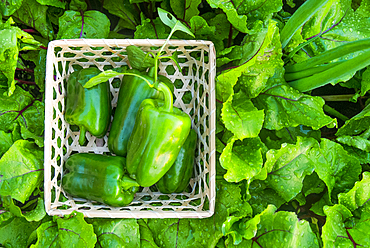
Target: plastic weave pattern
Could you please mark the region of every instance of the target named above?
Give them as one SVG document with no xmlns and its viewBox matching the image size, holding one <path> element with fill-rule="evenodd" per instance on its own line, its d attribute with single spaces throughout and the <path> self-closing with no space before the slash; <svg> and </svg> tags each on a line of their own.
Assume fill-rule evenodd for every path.
<svg viewBox="0 0 370 248">
<path fill-rule="evenodd" d="M 81 147 L 78 142 L 79 133 L 64 120 L 65 102 L 65 86 L 69 76 L 76 68 L 98 67 L 101 71 L 129 64 L 125 48 L 130 45 L 135 45 L 147 52 L 157 52 L 166 40 L 134 39 L 76 39 L 74 40 L 58 40 L 50 42 L 48 47 L 46 71 L 45 114 L 44 178 L 45 196 L 45 207 L 48 215 L 66 215 L 76 210 L 83 213 L 85 217 L 122 218 L 201 218 L 210 217 L 214 211 L 216 191 L 215 182 L 215 148 L 216 114 L 215 91 L 216 57 L 213 43 L 206 41 L 178 40 L 171 40 L 164 50 L 169 56 L 177 50 L 181 71 L 177 67 L 173 61 L 160 62 L 159 73 L 168 77 L 175 84 L 174 105 L 188 114 L 192 120 L 192 128 L 198 133 L 198 140 L 193 177 L 190 182 L 189 190 L 180 194 L 163 194 L 157 191 L 155 187 L 142 188 L 136 195 L 134 200 L 130 205 L 123 207 L 112 207 L 96 202 L 70 196 L 63 189 L 61 182 L 64 172 L 63 164 L 72 153 L 87 153 L 110 154 L 107 144 L 109 133 L 104 137 L 99 139 L 87 133 L 86 137 L 88 141 L 87 145 Z M 121 77 L 109 79 L 113 107 L 116 106 Z"/>
</svg>

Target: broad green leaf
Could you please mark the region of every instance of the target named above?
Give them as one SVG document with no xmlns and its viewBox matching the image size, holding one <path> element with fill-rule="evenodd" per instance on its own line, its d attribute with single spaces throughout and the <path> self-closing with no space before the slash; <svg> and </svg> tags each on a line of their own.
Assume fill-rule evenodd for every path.
<svg viewBox="0 0 370 248">
<path fill-rule="evenodd" d="M 261 172 L 262 167 L 263 163 L 262 152 L 266 150 L 264 145 L 259 138 L 244 139 L 243 141 L 237 141 L 234 137 L 227 145 L 224 149 L 220 157 L 220 162 L 222 167 L 228 171 L 223 177 L 229 182 L 238 182 L 244 179 L 251 180 L 257 175 Z"/>
<path fill-rule="evenodd" d="M 152 233 L 156 244 L 162 248 L 171 248 L 177 245 L 177 247 L 197 247 L 202 248 L 215 247 L 222 235 L 221 225 L 226 221 L 228 216 L 234 215 L 232 216 L 242 217 L 251 216 L 252 211 L 248 203 L 243 201 L 240 194 L 241 190 L 239 185 L 225 182 L 220 180 L 216 184 L 217 196 L 215 206 L 215 212 L 212 217 L 204 219 L 149 219 L 147 226 Z"/>
<path fill-rule="evenodd" d="M 215 0 L 207 0 L 207 1 L 213 9 L 214 8 L 220 8 L 224 11 L 227 16 L 228 21 L 237 29 L 241 32 L 246 33 L 248 33 L 249 29 L 247 27 L 247 16 L 243 15 L 239 15 L 237 11 L 237 4 L 231 1 Z M 237 1 L 238 3 L 241 1 Z"/>
<path fill-rule="evenodd" d="M 0 131 L 0 159 L 4 153 L 11 147 L 14 141 L 13 142 L 13 137 L 11 133 L 7 133 L 3 131 Z"/>
<path fill-rule="evenodd" d="M 29 247 L 32 248 L 41 248 L 45 247 L 56 248 L 60 247 L 58 237 L 58 224 L 52 221 L 50 221 L 42 224 L 37 228 L 37 242 Z"/>
<path fill-rule="evenodd" d="M 269 205 L 273 205 L 277 208 L 278 208 L 286 202 L 275 190 L 268 187 L 268 182 L 259 180 L 255 180 L 248 185 L 245 186 L 248 187 L 247 194 L 248 203 L 250 204 L 253 210 L 253 215 L 255 215 L 259 214 L 265 210 L 268 206 Z M 246 181 L 245 180 L 245 184 L 248 184 Z"/>
<path fill-rule="evenodd" d="M 120 26 L 130 29 L 135 30 L 136 28 L 140 23 L 140 17 L 139 12 L 135 8 L 133 4 L 131 4 L 129 0 L 118 1 L 112 0 L 105 0 L 103 3 L 104 8 L 108 10 L 111 14 L 115 15 L 121 18 L 120 22 Z"/>
<path fill-rule="evenodd" d="M 364 96 L 370 89 L 370 67 L 369 67 L 363 72 L 362 76 L 361 87 L 361 96 Z"/>
<path fill-rule="evenodd" d="M 45 84 L 46 68 L 46 58 L 47 50 L 43 49 L 41 49 L 38 54 L 36 62 L 36 66 L 34 70 L 35 82 L 40 89 L 41 92 L 44 92 L 45 88 Z"/>
<path fill-rule="evenodd" d="M 216 150 L 218 153 L 222 153 L 222 152 L 226 146 L 226 144 L 225 144 L 218 138 L 216 138 Z"/>
<path fill-rule="evenodd" d="M 17 140 L 2 157 L 0 161 L 0 195 L 5 196 L 9 195 L 13 198 L 23 203 L 28 199 L 36 187 L 39 187 L 43 178 L 43 152 L 38 149 L 33 143 L 25 140 Z"/>
<path fill-rule="evenodd" d="M 370 24 L 370 20 L 356 11 L 355 13 L 351 6 L 351 0 L 328 0 L 324 6 L 318 11 L 315 14 L 308 22 L 306 22 L 303 28 L 297 31 L 295 35 L 301 37 L 300 43 L 306 41 L 304 40 L 314 41 L 299 52 L 307 60 L 307 54 L 311 57 L 319 54 L 327 50 L 340 46 L 346 42 L 359 40 L 370 37 L 370 30 L 367 28 Z M 344 59 L 355 57 L 360 53 L 355 53 L 348 56 Z M 292 47 L 293 43 L 287 46 Z"/>
<path fill-rule="evenodd" d="M 264 120 L 264 111 L 256 108 L 248 97 L 246 97 L 244 93 L 240 91 L 234 95 L 229 98 L 223 105 L 221 117 L 224 124 L 227 129 L 234 133 L 236 139 L 252 138 L 257 137 L 259 133 L 262 128 Z"/>
<path fill-rule="evenodd" d="M 370 125 L 370 104 L 369 104 L 358 114 L 353 117 L 349 120 L 345 122 L 343 126 L 339 128 L 338 133 L 337 131 L 336 136 L 351 135 L 357 135 L 368 129 Z"/>
<path fill-rule="evenodd" d="M 319 148 L 314 148 L 310 150 L 308 156 L 312 161 L 315 167 L 315 170 L 321 180 L 324 181 L 328 189 L 329 197 L 332 200 L 338 193 L 343 192 L 352 188 L 355 182 L 359 180 L 359 176 L 361 172 L 361 166 L 358 160 L 354 157 L 348 154 L 341 145 L 327 139 L 321 139 L 321 142 Z"/>
<path fill-rule="evenodd" d="M 337 141 L 343 144 L 357 148 L 366 152 L 370 152 L 370 141 L 360 136 L 349 136 L 345 135 L 337 138 Z"/>
<path fill-rule="evenodd" d="M 230 25 L 232 25 L 228 22 L 227 17 L 225 13 L 220 13 L 207 20 L 207 23 L 211 26 L 215 27 L 215 36 L 222 40 L 227 39 L 229 39 L 228 38 L 230 31 Z M 236 38 L 234 37 L 239 33 L 237 30 L 233 30 L 233 34 L 232 38 Z M 215 51 L 218 52 L 220 51 Z"/>
<path fill-rule="evenodd" d="M 227 50 L 224 54 L 228 54 L 228 57 L 238 56 L 238 61 L 234 62 L 238 65 L 223 72 L 217 76 L 216 81 L 216 98 L 221 101 L 224 102 L 234 93 L 233 88 L 237 82 L 239 77 L 244 73 L 249 73 L 249 68 L 257 64 L 259 60 L 264 60 L 263 56 L 267 56 L 271 53 L 270 49 L 273 47 L 271 45 L 274 40 L 274 37 L 278 30 L 276 26 L 276 22 L 270 21 L 267 29 L 261 29 L 262 32 L 254 35 L 241 47 L 236 47 Z M 246 95 L 254 96 L 260 92 L 256 93 L 256 88 L 261 92 L 260 88 L 265 88 L 264 82 L 266 82 L 268 78 L 266 78 L 262 83 L 262 85 L 254 86 L 251 91 L 253 92 Z M 248 88 L 246 88 L 250 85 L 246 82 L 244 82 L 244 88 L 248 93 Z M 267 72 L 266 76 L 270 74 Z M 278 46 L 280 44 L 274 44 Z"/>
<path fill-rule="evenodd" d="M 250 29 L 249 34 L 256 32 L 256 27 L 266 24 L 268 20 L 272 19 L 273 14 L 281 10 L 283 5 L 283 0 L 271 0 L 267 1 L 263 0 L 240 0 L 235 2 L 237 5 L 237 12 L 247 16 L 248 28 Z"/>
<path fill-rule="evenodd" d="M 66 3 L 64 0 L 35 0 L 38 2 L 42 5 L 47 5 L 56 7 L 60 8 L 65 9 Z"/>
<path fill-rule="evenodd" d="M 333 206 L 333 203 L 332 203 L 328 193 L 327 191 L 318 201 L 314 203 L 310 209 L 310 211 L 311 211 L 320 216 L 325 216 L 324 209 L 325 206 Z"/>
<path fill-rule="evenodd" d="M 23 0 L 4 0 L 0 1 L 0 14 L 3 16 L 11 16 L 15 11 L 21 7 Z"/>
<path fill-rule="evenodd" d="M 352 214 L 349 209 L 344 206 L 340 204 L 329 207 L 325 207 L 324 210 L 327 217 L 326 222 L 322 229 L 322 239 L 325 247 L 370 247 L 370 238 L 368 234 L 368 231 L 370 227 L 370 204 L 366 203 L 360 210 L 355 218 L 350 218 Z"/>
<path fill-rule="evenodd" d="M 212 41 L 215 46 L 216 54 L 225 49 L 225 42 L 227 46 L 228 44 L 233 45 L 235 37 L 239 34 L 239 31 L 232 27 L 232 30 L 230 31 L 231 24 L 228 22 L 226 14 L 222 13 L 216 15 L 212 13 L 212 14 L 192 17 L 190 21 L 191 30 L 195 35 L 198 38 Z M 209 33 L 212 29 L 213 33 Z M 217 63 L 217 66 L 221 66 L 221 65 Z M 231 38 L 230 40 L 229 35 Z"/>
<path fill-rule="evenodd" d="M 18 123 L 24 122 L 22 123 L 27 126 L 27 120 L 25 120 L 23 114 L 27 109 L 32 110 L 34 101 L 35 101 L 31 94 L 29 92 L 25 91 L 20 87 L 16 86 L 14 93 L 10 96 L 4 95 L 5 91 L 0 89 L 0 103 L 1 101 L 0 110 L 0 130 L 3 130 L 7 132 L 13 131 L 14 127 L 14 122 L 16 119 Z M 34 123 L 37 125 L 41 125 L 43 123 Z M 44 113 L 39 113 L 42 115 Z M 42 109 L 39 110 L 42 111 Z"/>
<path fill-rule="evenodd" d="M 370 3 L 368 1 L 364 0 L 362 0 L 360 5 L 358 9 L 357 8 L 356 13 L 365 17 L 370 17 Z"/>
<path fill-rule="evenodd" d="M 33 139 L 39 147 L 44 147 L 44 118 L 45 120 L 44 101 L 35 100 L 28 108 L 24 108 L 22 114 L 22 118 L 19 118 L 18 121 L 21 127 L 21 134 L 24 139 Z"/>
<path fill-rule="evenodd" d="M 43 198 L 39 197 L 37 201 L 37 204 L 34 209 L 27 211 L 29 212 L 23 213 L 23 214 L 26 219 L 26 220 L 31 221 L 38 221 L 42 220 L 45 216 L 46 214 L 44 202 Z"/>
<path fill-rule="evenodd" d="M 346 193 L 340 193 L 338 197 L 339 201 L 339 204 L 346 206 L 349 210 L 353 211 L 360 207 L 361 207 L 370 200 L 370 172 L 365 172 L 364 171 L 363 176 L 361 181 L 357 181 L 352 189 Z"/>
<path fill-rule="evenodd" d="M 15 89 L 15 85 L 14 74 L 17 66 L 18 54 L 19 53 L 17 41 L 17 33 L 15 29 L 4 29 L 0 31 L 0 73 L 6 76 L 8 84 L 8 95 L 11 95 Z"/>
<path fill-rule="evenodd" d="M 162 248 L 167 248 L 175 246 L 182 247 L 202 247 L 197 240 L 195 240 L 194 236 L 189 236 L 189 233 L 193 233 L 189 224 L 189 220 L 185 219 L 165 219 L 161 220 L 150 219 L 148 222 L 148 226 L 151 231 L 155 234 L 154 237 L 155 242 Z M 204 234 L 203 238 L 206 238 Z"/>
<path fill-rule="evenodd" d="M 143 248 L 159 248 L 155 242 L 154 240 L 152 231 L 149 228 L 146 220 L 144 219 L 140 219 L 138 220 L 137 221 L 139 226 L 140 236 L 140 247 Z"/>
<path fill-rule="evenodd" d="M 251 98 L 257 97 L 266 87 L 269 78 L 270 78 L 274 75 L 277 68 L 282 68 L 283 65 L 281 45 L 280 42 L 280 36 L 275 22 L 270 21 L 268 28 L 273 31 L 270 43 L 265 47 L 263 53 L 259 54 L 254 64 L 249 67 L 245 69 L 238 81 L 243 87 L 243 91 Z M 244 43 L 248 46 L 255 41 L 253 36 L 248 36 Z"/>
<path fill-rule="evenodd" d="M 224 236 L 232 236 L 233 240 L 234 240 L 234 244 L 240 244 L 242 241 L 242 236 L 240 233 L 240 231 L 237 224 L 234 223 L 237 223 L 243 217 L 229 216 L 222 226 L 222 231 Z"/>
<path fill-rule="evenodd" d="M 295 214 L 296 213 L 283 211 L 275 212 L 277 210 L 275 206 L 269 205 L 264 211 L 251 219 L 239 224 L 239 228 L 242 232 L 243 238 L 247 240 L 244 247 L 253 247 L 258 244 L 261 247 L 319 247 L 317 239 L 312 231 L 308 222 L 304 220 L 299 220 Z"/>
<path fill-rule="evenodd" d="M 361 164 L 370 164 L 370 153 L 365 152 L 357 148 L 350 146 L 348 146 L 344 144 L 343 147 L 348 153 L 349 154 L 353 156 L 357 159 L 358 159 Z"/>
<path fill-rule="evenodd" d="M 166 39 L 170 31 L 168 27 L 162 23 L 162 21 L 158 18 L 151 20 L 148 18 L 142 20 L 141 25 L 136 26 L 136 30 L 134 34 L 135 39 L 147 39 L 145 38 L 154 39 Z"/>
<path fill-rule="evenodd" d="M 42 36 L 48 40 L 54 39 L 54 33 L 52 25 L 47 15 L 48 7 L 39 3 L 35 0 L 23 0 L 22 6 L 15 12 L 13 16 L 19 19 L 24 24 L 37 30 Z"/>
<path fill-rule="evenodd" d="M 198 5 L 201 3 L 201 0 L 170 0 L 170 4 L 173 11 L 176 16 L 180 19 L 187 22 L 193 17 L 199 15 Z"/>
<path fill-rule="evenodd" d="M 319 34 L 325 33 L 332 29 L 333 29 L 333 24 L 339 23 L 342 18 L 346 13 L 350 7 L 350 1 L 346 0 L 327 0 L 316 12 L 305 24 L 302 28 L 300 32 L 304 39 L 309 39 L 318 35 Z"/>
<path fill-rule="evenodd" d="M 360 247 L 369 247 L 370 245 L 370 238 L 368 234 L 368 230 L 370 229 L 370 205 L 368 201 L 360 210 L 361 215 L 360 219 L 356 218 L 345 223 L 346 227 L 346 231 L 348 238 L 352 237 L 353 241 Z"/>
<path fill-rule="evenodd" d="M 325 126 L 332 127 L 336 126 L 336 120 L 331 118 L 324 113 L 323 109 L 324 101 L 321 97 L 317 97 L 304 94 L 290 87 L 282 81 L 281 84 L 266 89 L 254 100 L 255 106 L 259 109 L 265 109 L 265 118 L 264 127 L 271 130 L 278 130 L 287 127 L 294 127 L 301 125 L 312 127 L 313 130 L 317 130 Z"/>
<path fill-rule="evenodd" d="M 0 243 L 6 247 L 19 248 L 29 247 L 27 245 L 29 237 L 34 230 L 37 229 L 39 224 L 36 222 L 28 222 L 25 218 L 19 217 L 13 217 L 5 222 L 0 224 Z"/>
<path fill-rule="evenodd" d="M 349 238 L 343 223 L 348 218 L 352 216 L 351 212 L 343 205 L 335 205 L 330 207 L 328 206 L 324 207 L 324 211 L 326 215 L 326 222 L 322 229 L 322 239 L 325 247 L 332 248 L 340 246 L 345 247 L 349 247 L 354 246 L 352 242 Z"/>
<path fill-rule="evenodd" d="M 264 167 L 267 171 L 267 181 L 269 184 L 284 200 L 289 201 L 295 197 L 302 189 L 303 185 L 303 181 L 306 175 L 310 175 L 314 170 L 314 165 L 308 157 L 307 154 L 312 148 L 317 146 L 317 141 L 311 138 L 302 138 L 298 137 L 297 144 L 294 145 L 290 144 L 283 144 L 280 150 L 269 150 L 266 155 L 267 160 L 264 165 Z"/>
<path fill-rule="evenodd" d="M 208 37 L 217 38 L 215 37 L 214 36 L 214 32 L 215 34 L 216 28 L 213 26 L 209 26 L 205 19 L 200 16 L 193 16 L 190 20 L 190 24 L 191 30 L 197 38 L 198 37 Z"/>
<path fill-rule="evenodd" d="M 158 13 L 159 17 L 164 24 L 171 28 L 171 33 L 172 33 L 178 30 L 188 34 L 193 37 L 194 37 L 194 34 L 183 24 L 179 21 L 170 13 L 160 8 L 158 8 Z"/>
<path fill-rule="evenodd" d="M 83 217 L 82 213 L 73 211 L 70 215 L 63 216 L 63 218 L 55 216 L 54 220 L 57 223 L 59 232 L 58 237 L 60 247 L 68 247 L 72 244 L 77 247 L 93 247 L 97 241 L 97 237 L 91 224 L 87 224 Z"/>
<path fill-rule="evenodd" d="M 312 130 L 312 128 L 303 125 L 299 125 L 296 127 L 289 127 L 283 128 L 279 130 L 273 131 L 263 129 L 263 134 L 261 131 L 260 136 L 264 143 L 271 149 L 280 149 L 280 148 L 283 143 L 287 143 L 294 144 L 297 142 L 297 138 L 300 137 L 311 137 L 319 141 L 321 137 L 321 132 L 318 130 Z"/>
<path fill-rule="evenodd" d="M 16 216 L 20 217 L 24 217 L 27 221 L 31 222 L 32 221 L 39 221 L 43 219 L 46 214 L 44 204 L 44 200 L 41 198 L 37 198 L 36 202 L 37 202 L 33 209 L 25 211 L 22 211 L 19 207 L 15 205 L 13 199 L 9 196 L 7 196 L 2 198 L 3 202 L 3 204 L 10 212 Z"/>
<path fill-rule="evenodd" d="M 326 33 L 321 36 L 322 38 L 316 41 L 317 45 L 319 49 L 325 48 L 327 50 L 341 45 L 342 42 L 354 41 L 363 39 L 370 38 L 370 30 L 367 28 L 370 24 L 370 18 L 364 17 L 357 13 L 350 7 L 351 1 L 347 0 L 334 0 L 330 6 L 335 9 L 335 6 L 340 6 L 341 10 L 337 8 L 337 12 L 340 12 L 339 16 L 334 20 L 335 25 L 333 28 L 333 21 L 327 21 L 329 22 L 320 24 L 329 27 L 326 29 L 321 29 Z"/>
<path fill-rule="evenodd" d="M 303 182 L 303 185 L 302 192 L 304 196 L 307 196 L 311 194 L 318 194 L 324 191 L 325 189 L 325 184 L 318 176 L 315 172 L 310 175 L 306 176 Z"/>
<path fill-rule="evenodd" d="M 229 1 L 215 0 L 206 0 L 213 8 L 218 8 L 222 9 L 227 16 L 228 21 L 231 23 L 234 28 L 243 33 L 256 34 L 261 27 L 266 24 L 267 21 L 271 19 L 272 15 L 280 10 L 281 10 L 283 4 L 281 0 L 272 0 L 268 1 L 262 0 L 238 0 L 227 2 Z"/>
<path fill-rule="evenodd" d="M 110 22 L 106 15 L 99 11 L 91 10 L 84 12 L 79 12 L 71 10 L 67 10 L 59 19 L 59 31 L 57 35 L 57 39 L 61 39 L 92 38 L 107 38 L 109 34 L 110 30 Z"/>
<path fill-rule="evenodd" d="M 320 8 L 328 2 L 328 0 L 308 0 L 297 9 L 292 16 L 288 21 L 281 32 L 281 38 L 282 48 L 284 48 L 290 40 L 296 31 L 300 29 Z"/>
<path fill-rule="evenodd" d="M 85 0 L 71 0 L 70 5 L 69 3 L 69 8 L 70 10 L 79 11 L 86 11 L 87 9 L 87 2 L 86 4 Z"/>
<path fill-rule="evenodd" d="M 155 63 L 155 59 L 148 54 L 147 54 L 141 49 L 140 48 L 133 45 L 126 47 L 126 49 L 127 53 L 130 64 L 132 67 L 132 68 L 140 70 L 145 70 L 150 67 L 153 67 Z"/>
<path fill-rule="evenodd" d="M 248 217 L 248 218 L 252 216 L 252 210 L 249 204 L 242 199 L 240 185 L 227 183 L 224 181 L 218 181 L 216 184 L 216 193 L 217 195 L 215 208 L 215 212 L 213 216 L 207 219 L 194 219 L 190 221 L 190 225 L 193 231 L 192 234 L 195 238 L 202 246 L 197 247 L 214 247 L 222 236 L 222 226 L 229 216 L 242 217 Z M 203 238 L 205 236 L 208 238 Z"/>
<path fill-rule="evenodd" d="M 34 81 L 38 87 L 39 87 L 41 92 L 44 92 L 45 88 L 45 82 L 46 62 L 46 58 L 47 50 L 43 49 L 39 49 L 41 50 L 28 51 L 27 53 L 22 53 L 20 57 L 24 60 L 32 61 L 35 65 L 34 71 L 33 71 L 35 79 Z M 19 69 L 19 64 L 18 67 Z"/>
<path fill-rule="evenodd" d="M 95 219 L 90 223 L 93 224 L 95 234 L 97 235 L 97 244 L 95 247 L 99 248 L 102 247 L 140 247 L 140 239 L 139 226 L 136 220 L 137 219 Z"/>
</svg>

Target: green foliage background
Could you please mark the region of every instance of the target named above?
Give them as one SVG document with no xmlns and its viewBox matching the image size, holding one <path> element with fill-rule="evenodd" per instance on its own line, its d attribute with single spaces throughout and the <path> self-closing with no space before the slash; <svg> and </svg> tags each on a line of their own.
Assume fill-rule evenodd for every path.
<svg viewBox="0 0 370 248">
<path fill-rule="evenodd" d="M 370 68 L 366 66 L 356 71 L 345 70 L 335 79 L 333 74 L 324 85 L 305 92 L 293 88 L 287 80 L 285 68 L 352 41 L 370 39 L 370 5 L 368 0 L 202 0 L 0 0 L 0 147 L 0 245 L 6 247 L 83 247 L 349 247 L 370 247 L 370 166 L 370 109 L 368 103 L 370 84 Z M 53 39 L 75 38 L 166 38 L 170 31 L 158 18 L 157 6 L 172 13 L 194 33 L 196 39 L 210 40 L 215 44 L 217 55 L 216 96 L 217 100 L 217 192 L 215 215 L 206 219 L 89 219 L 76 212 L 63 217 L 45 215 L 43 196 L 43 151 L 45 68 L 47 43 Z M 287 22 L 306 2 L 319 7 L 304 14 L 294 15 L 296 24 L 292 25 Z M 345 61 L 370 52 L 369 47 L 364 45 L 360 50 L 332 62 Z M 177 31 L 172 38 L 191 39 L 189 35 Z M 285 32 L 284 27 L 296 28 Z"/>
</svg>

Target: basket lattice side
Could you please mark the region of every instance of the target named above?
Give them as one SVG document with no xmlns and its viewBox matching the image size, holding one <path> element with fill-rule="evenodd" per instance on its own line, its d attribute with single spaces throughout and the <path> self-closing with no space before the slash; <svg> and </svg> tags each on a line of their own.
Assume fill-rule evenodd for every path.
<svg viewBox="0 0 370 248">
<path fill-rule="evenodd" d="M 130 45 L 137 45 L 145 51 L 155 52 L 163 44 L 164 40 L 62 40 L 49 43 L 47 59 L 45 114 L 45 206 L 49 215 L 64 215 L 76 210 L 82 212 L 88 217 L 135 218 L 202 218 L 211 216 L 214 210 L 215 194 L 215 90 L 214 82 L 215 72 L 215 54 L 212 42 L 196 41 L 172 41 L 165 49 L 168 55 L 178 51 L 181 71 L 171 61 L 160 63 L 159 73 L 171 79 L 175 86 L 174 99 L 174 106 L 180 108 L 192 118 L 192 128 L 198 133 L 198 140 L 193 177 L 190 182 L 188 191 L 180 194 L 172 194 L 168 195 L 158 192 L 155 187 L 144 188 L 136 194 L 134 201 L 127 207 L 115 208 L 88 200 L 71 197 L 62 190 L 61 179 L 64 172 L 63 165 L 65 160 L 72 154 L 77 152 L 106 154 L 110 154 L 107 143 L 109 133 L 104 137 L 99 139 L 87 133 L 87 144 L 81 147 L 78 142 L 79 131 L 64 121 L 65 98 L 65 84 L 69 76 L 75 69 L 95 66 L 102 71 L 123 66 L 128 64 L 125 48 Z M 120 81 L 122 77 L 109 79 L 113 107 L 116 107 Z"/>
</svg>

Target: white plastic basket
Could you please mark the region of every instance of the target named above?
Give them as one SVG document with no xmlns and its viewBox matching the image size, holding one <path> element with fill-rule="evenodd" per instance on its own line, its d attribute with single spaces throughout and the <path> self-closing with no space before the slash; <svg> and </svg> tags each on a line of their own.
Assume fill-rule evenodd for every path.
<svg viewBox="0 0 370 248">
<path fill-rule="evenodd" d="M 108 134 L 100 140 L 86 133 L 88 143 L 85 147 L 78 144 L 79 132 L 71 130 L 70 125 L 64 120 L 65 98 L 65 83 L 76 65 L 85 68 L 95 66 L 102 70 L 119 67 L 128 63 L 125 48 L 130 45 L 135 45 L 146 51 L 156 52 L 165 40 L 134 39 L 72 39 L 70 40 L 58 40 L 50 42 L 48 47 L 46 71 L 45 112 L 45 146 L 44 169 L 45 204 L 46 212 L 50 215 L 63 215 L 68 214 L 75 210 L 83 213 L 85 217 L 128 218 L 202 218 L 209 217 L 214 213 L 215 197 L 215 136 L 216 122 L 215 87 L 216 59 L 214 47 L 212 42 L 204 41 L 172 40 L 164 50 L 169 55 L 176 51 L 179 53 L 181 72 L 172 61 L 160 63 L 160 74 L 167 76 L 175 83 L 174 105 L 190 115 L 192 122 L 192 128 L 198 133 L 198 140 L 193 177 L 190 182 L 191 191 L 179 194 L 164 194 L 153 191 L 153 187 L 144 188 L 136 194 L 134 201 L 127 207 L 112 207 L 92 201 L 73 197 L 64 192 L 61 182 L 64 171 L 63 164 L 72 153 L 80 152 L 87 153 L 110 154 L 107 145 Z M 116 106 L 119 89 L 114 82 L 121 79 L 110 79 L 110 89 L 113 96 L 112 105 Z"/>
</svg>

